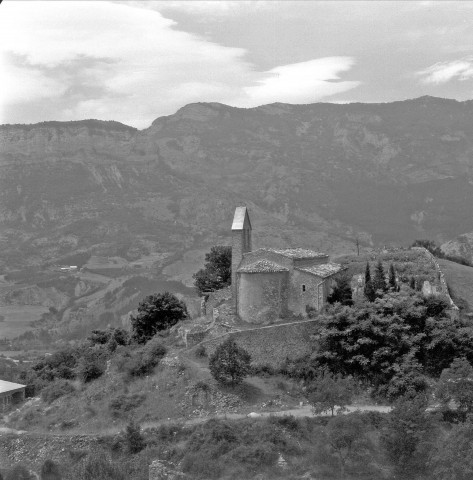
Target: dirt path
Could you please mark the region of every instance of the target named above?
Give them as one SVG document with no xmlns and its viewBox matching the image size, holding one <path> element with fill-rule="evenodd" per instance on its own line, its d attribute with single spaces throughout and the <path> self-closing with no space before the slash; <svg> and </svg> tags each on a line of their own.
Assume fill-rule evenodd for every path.
<svg viewBox="0 0 473 480">
<path fill-rule="evenodd" d="M 249 414 L 238 413 L 218 414 L 211 414 L 204 416 L 190 418 L 178 418 L 149 422 L 143 422 L 140 427 L 144 430 L 155 428 L 165 425 L 178 423 L 185 425 L 194 425 L 205 422 L 211 419 L 229 419 L 233 420 L 247 418 L 265 418 L 273 416 L 293 416 L 298 418 L 309 417 L 330 417 L 332 412 L 328 411 L 318 414 L 313 413 L 310 405 L 304 405 L 301 407 L 290 409 L 274 411 L 267 411 L 253 412 Z M 108 435 L 118 434 L 123 428 L 116 427 L 99 432 L 56 432 L 52 433 L 44 432 L 41 434 L 64 437 L 87 436 Z M 371 411 L 373 412 L 388 413 L 391 411 L 392 407 L 388 406 L 368 405 L 355 405 L 347 407 L 342 413 L 365 412 Z M 24 435 L 31 432 L 25 431 L 21 431 L 4 427 L 0 427 L 0 436 L 4 435 L 13 434 Z M 33 436 L 38 433 L 32 432 Z"/>
</svg>

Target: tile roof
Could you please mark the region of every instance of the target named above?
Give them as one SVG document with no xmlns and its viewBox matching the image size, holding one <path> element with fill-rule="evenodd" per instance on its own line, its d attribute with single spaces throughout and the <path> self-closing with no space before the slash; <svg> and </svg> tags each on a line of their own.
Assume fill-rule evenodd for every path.
<svg viewBox="0 0 473 480">
<path fill-rule="evenodd" d="M 337 273 L 342 270 L 342 266 L 339 264 L 329 263 L 321 264 L 308 267 L 296 267 L 296 269 L 311 274 L 324 278 L 331 276 Z"/>
<path fill-rule="evenodd" d="M 289 271 L 287 268 L 270 261 L 264 259 L 240 268 L 237 271 L 241 273 L 266 273 L 281 272 L 285 272 Z"/>
<path fill-rule="evenodd" d="M 271 248 L 265 249 L 266 250 L 292 258 L 298 259 L 309 258 L 319 258 L 328 257 L 328 255 L 324 253 L 316 252 L 312 250 L 300 248 L 275 249 Z"/>
<path fill-rule="evenodd" d="M 232 230 L 242 230 L 244 227 L 246 217 L 248 220 L 248 225 L 251 230 L 251 224 L 249 220 L 249 216 L 248 214 L 247 207 L 237 207 L 235 210 L 232 226 Z"/>
<path fill-rule="evenodd" d="M 3 393 L 20 389 L 20 388 L 24 388 L 27 386 L 20 384 L 14 383 L 6 381 L 0 380 L 0 393 Z"/>
</svg>

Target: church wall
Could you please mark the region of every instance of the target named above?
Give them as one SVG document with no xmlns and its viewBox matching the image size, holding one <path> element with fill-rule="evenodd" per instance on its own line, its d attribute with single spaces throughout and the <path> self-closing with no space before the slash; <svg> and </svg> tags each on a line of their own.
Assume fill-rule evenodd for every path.
<svg viewBox="0 0 473 480">
<path fill-rule="evenodd" d="M 290 280 L 288 304 L 288 309 L 295 315 L 307 316 L 306 306 L 312 307 L 318 311 L 324 305 L 328 289 L 323 279 L 314 275 L 296 270 L 294 270 Z M 303 286 L 305 286 L 305 290 L 304 292 Z"/>
<path fill-rule="evenodd" d="M 287 298 L 288 272 L 276 272 L 272 273 L 242 273 L 238 274 L 239 289 L 238 306 L 238 312 L 241 319 L 250 323 L 263 324 L 272 322 L 285 317 L 287 313 Z"/>
</svg>

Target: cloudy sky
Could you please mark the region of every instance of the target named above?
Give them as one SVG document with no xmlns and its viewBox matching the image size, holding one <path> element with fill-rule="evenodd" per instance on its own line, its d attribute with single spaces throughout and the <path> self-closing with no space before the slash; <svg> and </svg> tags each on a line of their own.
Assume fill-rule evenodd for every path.
<svg viewBox="0 0 473 480">
<path fill-rule="evenodd" d="M 473 98 L 473 2 L 429 1 L 265 1 L 34 1 L 4 0 L 0 6 L 0 123 L 31 123 L 48 120 L 72 120 L 88 118 L 115 120 L 144 129 L 157 117 L 171 114 L 187 103 L 202 101 L 223 103 L 244 108 L 275 102 L 301 103 L 326 102 L 384 102 L 416 97 L 426 94 L 463 100 Z"/>
</svg>

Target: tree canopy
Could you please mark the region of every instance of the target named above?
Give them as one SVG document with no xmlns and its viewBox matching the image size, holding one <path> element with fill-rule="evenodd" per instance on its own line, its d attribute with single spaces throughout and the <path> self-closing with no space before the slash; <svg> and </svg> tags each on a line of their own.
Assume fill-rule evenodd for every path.
<svg viewBox="0 0 473 480">
<path fill-rule="evenodd" d="M 143 301 L 139 304 L 137 316 L 131 316 L 131 321 L 133 333 L 133 338 L 140 343 L 144 343 L 153 337 L 159 331 L 165 330 L 175 325 L 178 321 L 186 319 L 188 316 L 187 308 L 184 302 L 180 301 L 176 296 L 168 292 L 155 294 L 145 297 Z"/>
<path fill-rule="evenodd" d="M 193 275 L 195 286 L 200 296 L 204 293 L 221 289 L 231 284 L 231 266 L 232 250 L 230 246 L 214 246 L 205 256 L 205 260 L 206 262 L 204 268 Z"/>
<path fill-rule="evenodd" d="M 214 353 L 209 360 L 209 368 L 212 375 L 219 383 L 225 384 L 236 385 L 242 382 L 243 378 L 249 374 L 251 370 L 251 356 L 247 351 L 237 345 L 235 341 L 230 338 L 217 347 Z"/>
</svg>

